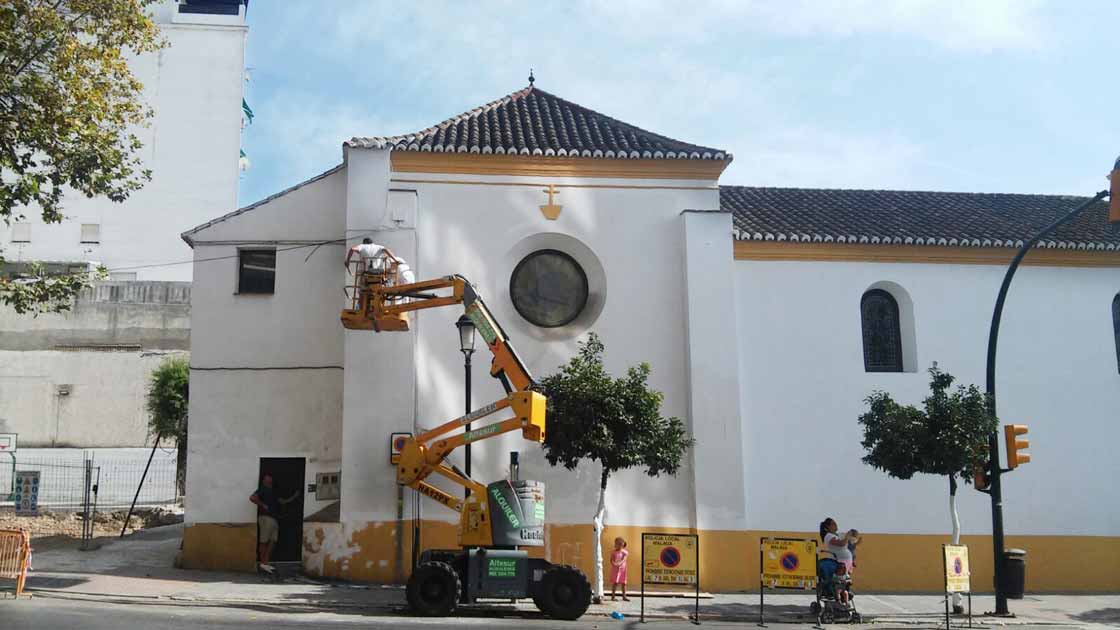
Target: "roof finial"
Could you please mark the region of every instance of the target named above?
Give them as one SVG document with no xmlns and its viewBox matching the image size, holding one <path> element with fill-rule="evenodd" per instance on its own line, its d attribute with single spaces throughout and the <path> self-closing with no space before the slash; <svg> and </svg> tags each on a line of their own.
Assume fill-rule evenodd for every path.
<svg viewBox="0 0 1120 630">
<path fill-rule="evenodd" d="M 530 72 L 530 73 L 528 78 L 530 86 L 533 86 L 535 79 L 533 72 L 533 70 L 531 67 Z"/>
</svg>

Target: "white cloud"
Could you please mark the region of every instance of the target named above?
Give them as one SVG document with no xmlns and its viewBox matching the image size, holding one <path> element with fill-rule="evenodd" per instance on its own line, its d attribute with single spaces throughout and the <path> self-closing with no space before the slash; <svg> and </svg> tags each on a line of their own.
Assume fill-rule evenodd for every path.
<svg viewBox="0 0 1120 630">
<path fill-rule="evenodd" d="M 681 4 L 643 0 L 615 0 L 609 3 L 588 0 L 584 8 L 597 19 L 628 26 L 622 32 L 626 38 L 667 37 L 683 33 L 700 40 L 730 33 L 751 33 L 804 38 L 840 37 L 844 38 L 883 35 L 904 37 L 956 51 L 986 51 L 1036 49 L 1044 43 L 1046 35 L 1041 16 L 1041 0 L 800 0 L 703 0 L 690 2 L 686 11 Z"/>
<path fill-rule="evenodd" d="M 813 117 L 798 99 L 855 99 L 867 88 L 887 90 L 870 58 L 818 77 L 805 74 L 807 52 L 796 64 L 790 60 L 811 46 L 841 51 L 850 41 L 882 43 L 883 52 L 922 47 L 921 55 L 963 60 L 980 53 L 1029 51 L 1047 46 L 1049 36 L 1039 0 L 782 0 L 694 0 L 687 4 L 646 0 L 587 0 L 579 3 L 431 2 L 331 2 L 331 10 L 304 4 L 275 7 L 269 30 L 253 30 L 249 44 L 269 52 L 259 58 L 276 61 L 267 102 L 252 104 L 268 127 L 253 129 L 268 155 L 251 155 L 256 165 L 275 160 L 286 183 L 338 163 L 343 140 L 355 135 L 383 135 L 414 131 L 524 86 L 529 67 L 535 67 L 538 86 L 586 106 L 668 136 L 733 151 L 736 159 L 724 177 L 728 183 L 844 187 L 911 187 L 953 168 L 931 161 L 923 144 L 895 129 L 847 127 Z M 316 83 L 316 65 L 343 71 L 346 85 Z M 307 75 L 281 65 L 294 56 Z"/>
</svg>

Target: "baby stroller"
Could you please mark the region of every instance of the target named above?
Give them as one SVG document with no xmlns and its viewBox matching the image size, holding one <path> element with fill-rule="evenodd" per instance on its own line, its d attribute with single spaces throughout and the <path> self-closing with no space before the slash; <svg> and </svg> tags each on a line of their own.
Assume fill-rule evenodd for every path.
<svg viewBox="0 0 1120 630">
<path fill-rule="evenodd" d="M 840 563 L 832 558 L 822 558 L 817 560 L 817 579 L 816 600 L 810 606 L 810 613 L 817 617 L 819 624 L 832 623 L 838 620 L 845 621 L 849 623 L 862 623 L 862 618 L 854 606 L 854 596 L 851 591 L 850 584 L 850 579 L 840 584 L 836 584 L 833 579 Z M 848 596 L 848 605 L 843 604 L 838 595 L 838 589 L 844 589 Z"/>
</svg>

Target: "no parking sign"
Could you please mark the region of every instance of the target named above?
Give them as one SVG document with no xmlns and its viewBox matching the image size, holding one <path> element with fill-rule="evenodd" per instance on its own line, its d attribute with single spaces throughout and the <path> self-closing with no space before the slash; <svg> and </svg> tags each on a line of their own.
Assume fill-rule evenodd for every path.
<svg viewBox="0 0 1120 630">
<path fill-rule="evenodd" d="M 646 583 L 653 584 L 691 585 L 697 582 L 696 536 L 689 534 L 646 534 L 642 535 L 643 551 L 643 579 Z"/>
<path fill-rule="evenodd" d="M 692 619 L 699 624 L 698 536 L 693 534 L 642 533 L 642 590 L 641 619 L 644 623 L 645 584 L 655 584 L 693 587 L 695 591 L 695 608 Z"/>
</svg>

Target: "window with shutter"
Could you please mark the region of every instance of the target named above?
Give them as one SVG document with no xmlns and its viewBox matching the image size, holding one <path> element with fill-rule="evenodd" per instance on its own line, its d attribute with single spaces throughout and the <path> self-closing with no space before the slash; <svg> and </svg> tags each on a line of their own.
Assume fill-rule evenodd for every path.
<svg viewBox="0 0 1120 630">
<path fill-rule="evenodd" d="M 12 223 L 11 242 L 16 243 L 29 243 L 31 240 L 31 225 L 28 223 Z"/>
<path fill-rule="evenodd" d="M 902 340 L 900 327 L 899 308 L 895 299 L 889 292 L 879 289 L 873 289 L 864 293 L 861 303 L 861 313 L 865 372 L 903 372 Z"/>
<path fill-rule="evenodd" d="M 276 250 L 239 250 L 239 269 L 238 294 L 274 294 L 275 282 L 275 272 Z"/>
<path fill-rule="evenodd" d="M 81 224 L 81 230 L 80 243 L 86 244 L 87 243 L 93 244 L 100 243 L 100 224 Z"/>
</svg>

